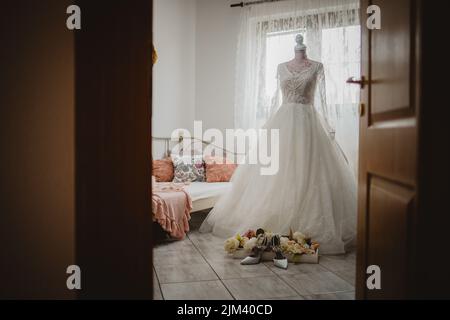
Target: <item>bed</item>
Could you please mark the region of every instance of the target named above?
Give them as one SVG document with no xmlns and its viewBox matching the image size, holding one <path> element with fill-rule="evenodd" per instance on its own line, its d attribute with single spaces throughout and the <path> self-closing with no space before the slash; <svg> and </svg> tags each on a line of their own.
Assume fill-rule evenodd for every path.
<svg viewBox="0 0 450 320">
<path fill-rule="evenodd" d="M 219 197 L 225 193 L 230 187 L 231 183 L 229 182 L 208 183 L 206 182 L 193 182 L 185 188 L 186 192 L 191 196 L 192 202 L 192 212 L 196 212 L 201 211 L 208 209 L 213 208 Z"/>
<path fill-rule="evenodd" d="M 169 235 L 170 239 L 174 239 L 179 240 L 184 238 L 186 234 L 190 229 L 191 224 L 196 225 L 203 216 L 201 213 L 207 213 L 209 209 L 213 208 L 218 200 L 231 186 L 231 182 L 217 182 L 213 183 L 203 182 L 192 182 L 185 185 L 170 183 L 159 183 L 153 182 L 152 199 L 152 211 L 154 223 L 160 227 L 154 230 L 161 230 L 155 233 L 165 239 L 165 235 Z M 152 159 L 160 159 L 170 156 L 171 144 L 174 141 L 170 138 L 158 138 L 152 137 Z M 194 217 L 199 217 L 192 220 L 191 213 L 199 213 Z M 183 137 L 180 137 L 176 143 L 183 142 Z M 164 151 L 157 155 L 158 149 Z M 225 157 L 227 150 L 223 149 Z M 162 147 L 157 145 L 162 142 Z M 207 143 L 201 140 L 201 143 Z"/>
<path fill-rule="evenodd" d="M 218 182 L 214 183 L 200 182 L 193 182 L 186 186 L 185 191 L 191 196 L 193 209 L 190 211 L 193 213 L 213 208 L 219 197 L 225 193 L 230 188 L 231 184 L 230 182 Z M 154 159 L 158 159 L 170 156 L 171 150 L 174 144 L 181 143 L 188 138 L 180 137 L 174 141 L 172 138 L 162 137 L 152 137 L 153 154 L 152 155 Z M 201 140 L 195 141 L 195 138 L 190 138 L 192 144 L 201 142 L 199 143 L 207 145 L 212 143 Z M 236 155 L 239 154 L 222 148 L 224 156 L 231 155 Z"/>
<path fill-rule="evenodd" d="M 170 239 L 179 240 L 184 239 L 187 233 L 192 227 L 195 228 L 201 225 L 205 216 L 216 203 L 220 196 L 226 192 L 230 186 L 230 182 L 219 183 L 193 182 L 188 185 L 169 183 L 154 183 L 152 193 L 152 219 L 155 225 L 159 227 L 153 230 L 159 230 L 156 237 L 164 239 L 168 235 Z M 191 215 L 196 212 L 199 214 Z"/>
</svg>

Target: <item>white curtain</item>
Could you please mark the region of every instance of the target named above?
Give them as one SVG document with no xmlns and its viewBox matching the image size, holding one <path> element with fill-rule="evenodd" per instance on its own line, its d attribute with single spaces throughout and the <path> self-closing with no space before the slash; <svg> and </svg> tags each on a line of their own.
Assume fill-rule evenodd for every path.
<svg viewBox="0 0 450 320">
<path fill-rule="evenodd" d="M 292 0 L 260 4 L 242 8 L 241 24 L 238 42 L 235 99 L 235 128 L 257 128 L 263 125 L 268 118 L 272 99 L 276 89 L 276 72 L 278 64 L 292 59 L 294 55 L 295 37 L 299 32 L 304 35 L 308 58 L 324 63 L 325 72 L 326 94 L 330 119 L 336 129 L 336 140 L 343 150 L 354 173 L 356 173 L 358 138 L 358 119 L 359 87 L 346 84 L 346 80 L 352 76 L 358 77 L 360 73 L 360 37 L 359 0 Z"/>
</svg>

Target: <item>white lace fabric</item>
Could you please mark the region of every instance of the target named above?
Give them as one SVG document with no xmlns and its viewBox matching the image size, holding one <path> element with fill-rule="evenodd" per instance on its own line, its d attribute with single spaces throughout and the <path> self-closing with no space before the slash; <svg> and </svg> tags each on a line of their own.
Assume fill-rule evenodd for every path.
<svg viewBox="0 0 450 320">
<path fill-rule="evenodd" d="M 277 71 L 277 81 L 278 85 L 277 92 L 274 96 L 271 109 L 271 117 L 277 110 L 282 103 L 312 104 L 321 116 L 323 121 L 323 125 L 329 133 L 334 133 L 335 129 L 329 116 L 329 112 L 327 108 L 324 67 L 322 63 L 315 61 L 307 60 L 305 65 L 302 69 L 293 71 L 288 68 L 288 63 L 283 63 L 278 66 Z"/>
<path fill-rule="evenodd" d="M 280 87 L 282 91 L 283 100 L 287 103 L 297 103 L 306 104 L 311 103 L 314 96 L 317 76 L 312 76 L 318 74 L 320 68 L 321 64 L 317 62 L 311 62 L 299 71 L 292 71 L 288 69 L 288 65 L 284 63 L 278 66 L 278 76 L 280 79 Z"/>
</svg>

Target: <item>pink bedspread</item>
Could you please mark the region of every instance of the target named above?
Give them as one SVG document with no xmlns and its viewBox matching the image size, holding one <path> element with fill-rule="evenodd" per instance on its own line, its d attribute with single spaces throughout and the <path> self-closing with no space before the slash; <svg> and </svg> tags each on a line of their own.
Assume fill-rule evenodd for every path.
<svg viewBox="0 0 450 320">
<path fill-rule="evenodd" d="M 152 205 L 153 221 L 158 222 L 165 231 L 169 233 L 171 237 L 178 239 L 183 239 L 189 230 L 190 211 L 192 210 L 192 200 L 188 193 L 184 189 L 184 184 L 168 183 L 157 183 L 153 186 L 152 199 Z"/>
</svg>

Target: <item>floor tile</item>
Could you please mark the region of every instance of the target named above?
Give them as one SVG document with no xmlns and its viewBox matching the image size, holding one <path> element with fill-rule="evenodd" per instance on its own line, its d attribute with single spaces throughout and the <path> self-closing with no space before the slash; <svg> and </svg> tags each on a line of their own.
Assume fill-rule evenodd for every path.
<svg viewBox="0 0 450 320">
<path fill-rule="evenodd" d="M 290 275 L 281 276 L 284 280 L 294 288 L 301 296 L 308 295 L 319 294 L 332 293 L 344 291 L 350 291 L 354 290 L 354 287 L 344 280 L 340 278 L 331 272 L 317 272 L 313 273 Z"/>
<path fill-rule="evenodd" d="M 331 271 L 352 268 L 356 268 L 356 260 L 354 256 L 348 255 L 343 255 L 339 256 L 321 256 L 320 259 L 320 264 Z"/>
<path fill-rule="evenodd" d="M 308 296 L 304 296 L 305 301 L 306 300 L 355 300 L 355 293 L 356 292 L 353 291 L 349 292 L 343 292 L 324 294 L 312 295 Z"/>
<path fill-rule="evenodd" d="M 356 269 L 356 254 L 346 254 L 348 255 L 334 256 L 327 256 L 321 257 L 321 265 L 327 269 L 331 271 L 354 286 L 355 285 Z"/>
<path fill-rule="evenodd" d="M 272 276 L 273 274 L 270 269 L 263 264 L 251 265 L 241 265 L 239 259 L 234 259 L 230 258 L 222 261 L 213 260 L 209 261 L 209 262 L 214 270 L 218 275 L 220 279 L 230 279 L 243 278 L 265 276 Z"/>
<path fill-rule="evenodd" d="M 157 245 L 154 247 L 154 251 L 158 252 L 159 251 L 179 251 L 194 248 L 194 246 L 192 242 L 189 238 L 185 238 L 184 240 L 180 241 L 174 241 L 161 243 Z"/>
<path fill-rule="evenodd" d="M 190 247 L 185 249 L 176 251 L 170 250 L 155 250 L 153 253 L 153 261 L 155 266 L 159 266 L 180 265 L 184 264 L 185 265 L 189 265 L 202 263 L 205 261 L 202 255 L 198 251 L 195 247 Z"/>
<path fill-rule="evenodd" d="M 224 262 L 231 261 L 234 259 L 228 255 L 222 248 L 203 248 L 199 247 L 198 250 L 204 258 L 208 261 L 213 262 L 211 261 L 220 262 Z"/>
<path fill-rule="evenodd" d="M 356 251 L 351 251 L 353 252 L 348 253 L 346 256 L 347 259 L 350 259 L 356 262 Z"/>
<path fill-rule="evenodd" d="M 273 262 L 264 262 L 264 264 L 268 267 L 274 272 L 279 275 L 284 275 L 301 274 L 319 272 L 323 272 L 330 271 L 325 268 L 319 264 L 311 264 L 301 263 L 299 264 L 289 263 L 288 268 L 287 270 L 281 269 L 275 266 L 274 266 Z"/>
<path fill-rule="evenodd" d="M 221 238 L 215 236 L 210 233 L 203 233 L 195 232 L 193 233 L 188 235 L 190 240 L 191 240 L 194 245 L 199 248 L 206 249 L 210 248 L 219 249 L 223 252 L 224 250 L 224 245 L 225 239 Z"/>
<path fill-rule="evenodd" d="M 160 288 L 159 282 L 155 272 L 153 269 L 153 299 L 156 300 L 163 300 L 162 294 Z"/>
<path fill-rule="evenodd" d="M 288 297 L 297 296 L 295 291 L 291 288 L 277 276 L 273 276 L 252 278 L 224 280 L 225 285 L 230 291 L 236 299 L 256 299 L 254 300 L 263 299 Z"/>
<path fill-rule="evenodd" d="M 216 280 L 217 281 L 212 281 L 190 282 L 181 283 L 161 284 L 162 292 L 166 300 L 232 300 L 233 298 L 228 291 L 220 281 Z"/>
<path fill-rule="evenodd" d="M 352 285 L 355 286 L 356 280 L 356 272 L 355 268 L 343 268 L 345 269 L 341 269 L 333 271 L 335 274 L 348 282 Z"/>
<path fill-rule="evenodd" d="M 278 298 L 274 298 L 262 299 L 265 300 L 305 300 L 305 298 L 301 296 L 293 296 L 291 297 L 286 297 Z"/>
<path fill-rule="evenodd" d="M 160 283 L 188 282 L 200 281 L 209 280 L 217 280 L 218 278 L 214 271 L 206 262 L 199 264 L 191 264 L 169 265 L 156 265 L 155 267 Z"/>
<path fill-rule="evenodd" d="M 157 284 L 154 283 L 153 290 L 153 300 L 163 300 L 161 289 L 160 290 L 159 284 L 155 283 Z"/>
</svg>

